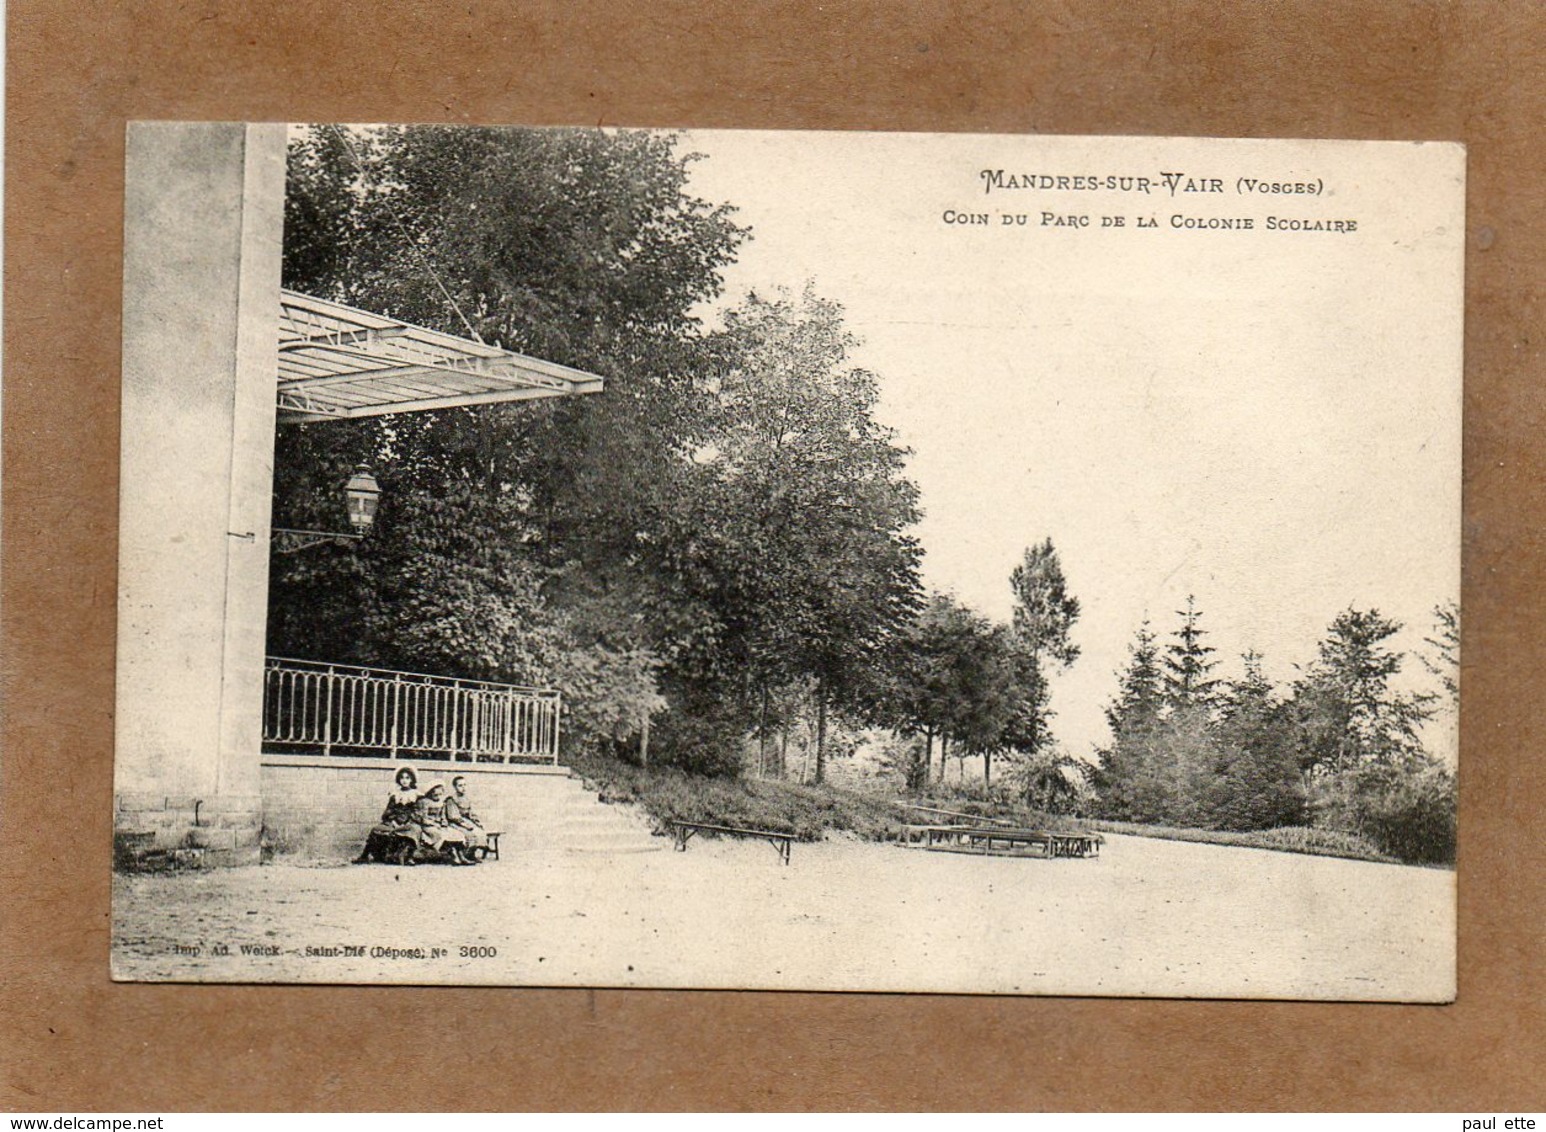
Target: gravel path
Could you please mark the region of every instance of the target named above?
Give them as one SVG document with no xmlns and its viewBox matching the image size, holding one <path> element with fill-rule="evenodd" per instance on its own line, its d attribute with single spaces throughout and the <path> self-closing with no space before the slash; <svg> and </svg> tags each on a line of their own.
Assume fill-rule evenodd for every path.
<svg viewBox="0 0 1546 1132">
<path fill-rule="evenodd" d="M 277 865 L 201 873 L 115 877 L 113 977 L 130 980 L 623 986 L 1448 1001 L 1454 991 L 1455 879 L 1453 872 L 1112 835 L 1098 861 L 985 858 L 846 841 L 796 845 L 787 869 L 766 843 L 694 839 L 689 851 L 595 856 L 554 852 L 514 855 L 473 868 Z"/>
</svg>

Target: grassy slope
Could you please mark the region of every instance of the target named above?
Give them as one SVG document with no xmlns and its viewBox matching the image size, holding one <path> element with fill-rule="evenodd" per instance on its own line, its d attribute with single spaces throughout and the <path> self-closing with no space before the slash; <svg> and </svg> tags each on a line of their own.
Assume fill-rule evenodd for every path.
<svg viewBox="0 0 1546 1132">
<path fill-rule="evenodd" d="M 692 775 L 670 768 L 642 768 L 610 759 L 592 757 L 572 759 L 570 765 L 607 800 L 636 802 L 661 826 L 674 819 L 790 833 L 803 841 L 820 840 L 828 830 L 847 831 L 865 839 L 882 840 L 899 830 L 899 810 L 884 799 L 826 786 L 816 787 L 766 780 L 710 778 Z"/>
<path fill-rule="evenodd" d="M 791 833 L 804 842 L 822 839 L 828 830 L 846 832 L 867 840 L 885 840 L 897 837 L 903 823 L 951 822 L 955 818 L 906 811 L 887 798 L 828 786 L 805 786 L 769 780 L 704 778 L 669 768 L 642 768 L 607 758 L 591 757 L 572 759 L 571 766 L 607 800 L 639 804 L 662 828 L 675 819 Z M 1248 832 L 1221 831 L 1054 817 L 1023 807 L 948 798 L 922 798 L 919 804 L 1033 828 L 1090 829 L 1136 836 L 1303 853 L 1384 862 L 1392 862 L 1365 839 L 1349 834 L 1300 827 Z"/>
</svg>

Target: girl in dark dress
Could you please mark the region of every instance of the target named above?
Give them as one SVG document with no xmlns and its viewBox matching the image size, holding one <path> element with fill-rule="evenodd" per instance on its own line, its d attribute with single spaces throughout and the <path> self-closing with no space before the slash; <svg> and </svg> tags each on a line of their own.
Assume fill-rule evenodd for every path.
<svg viewBox="0 0 1546 1132">
<path fill-rule="evenodd" d="M 417 821 L 416 804 L 419 798 L 416 775 L 411 768 L 402 767 L 395 777 L 396 788 L 390 795 L 379 823 L 371 829 L 361 854 L 354 863 L 366 863 L 373 861 L 403 865 L 414 865 L 414 855 L 422 841 L 422 830 Z"/>
</svg>

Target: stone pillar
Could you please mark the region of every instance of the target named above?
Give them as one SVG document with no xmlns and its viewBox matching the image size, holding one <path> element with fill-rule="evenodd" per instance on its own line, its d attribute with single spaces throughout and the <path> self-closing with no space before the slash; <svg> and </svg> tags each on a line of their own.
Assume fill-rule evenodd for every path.
<svg viewBox="0 0 1546 1132">
<path fill-rule="evenodd" d="M 267 597 L 286 137 L 284 126 L 205 123 L 138 123 L 128 130 L 126 168 L 119 614 L 115 775 L 118 832 L 121 847 L 190 852 L 182 860 L 255 860 L 258 840 L 262 686 Z"/>
</svg>

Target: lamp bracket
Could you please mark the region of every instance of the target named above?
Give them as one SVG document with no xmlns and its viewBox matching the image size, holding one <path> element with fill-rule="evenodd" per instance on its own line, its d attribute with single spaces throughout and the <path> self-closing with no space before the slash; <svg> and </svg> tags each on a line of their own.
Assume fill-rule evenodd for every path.
<svg viewBox="0 0 1546 1132">
<path fill-rule="evenodd" d="M 293 553 L 330 542 L 341 544 L 359 542 L 364 536 L 359 533 L 325 532 L 321 531 L 275 528 L 271 532 L 271 547 L 275 553 L 286 554 Z"/>
</svg>

